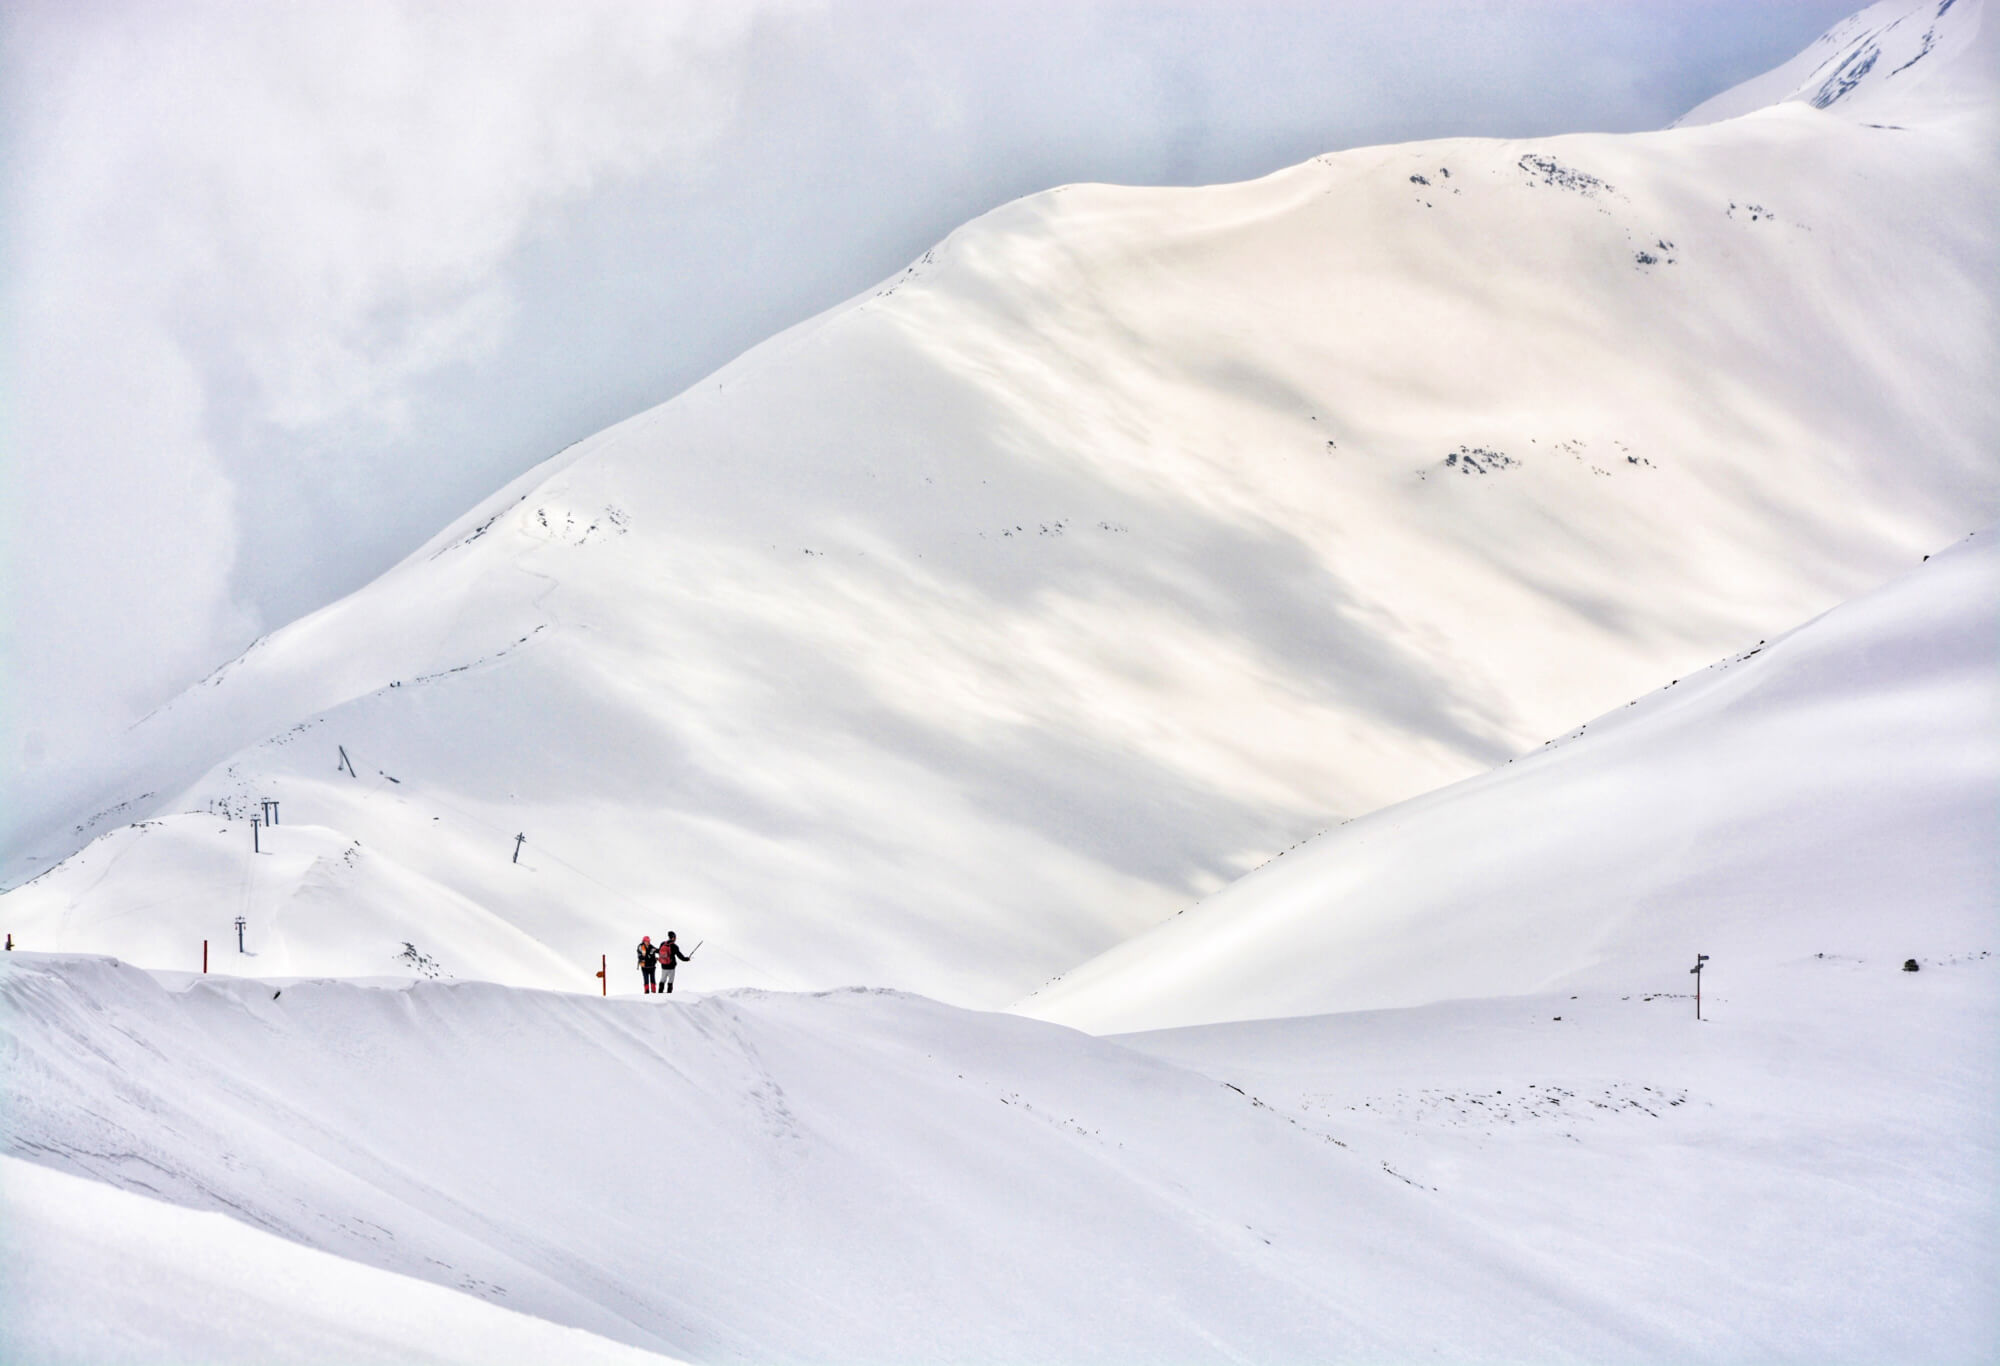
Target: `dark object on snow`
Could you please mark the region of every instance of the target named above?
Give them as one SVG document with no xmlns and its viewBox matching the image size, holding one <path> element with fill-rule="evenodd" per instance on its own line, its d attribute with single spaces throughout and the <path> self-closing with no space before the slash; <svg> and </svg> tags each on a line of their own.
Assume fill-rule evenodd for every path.
<svg viewBox="0 0 2000 1366">
<path fill-rule="evenodd" d="M 662 991 L 670 995 L 674 989 L 674 976 L 677 962 L 689 961 L 691 955 L 683 950 L 677 942 L 677 932 L 669 931 L 665 940 L 658 945 Z"/>
<path fill-rule="evenodd" d="M 1913 958 L 1905 960 L 1902 970 L 1906 972 L 1916 972 L 1920 970 L 1918 961 Z"/>
</svg>

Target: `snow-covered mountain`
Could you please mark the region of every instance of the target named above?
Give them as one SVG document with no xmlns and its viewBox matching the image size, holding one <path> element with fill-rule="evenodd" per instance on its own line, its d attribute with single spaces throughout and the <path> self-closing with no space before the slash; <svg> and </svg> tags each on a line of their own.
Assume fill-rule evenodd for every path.
<svg viewBox="0 0 2000 1366">
<path fill-rule="evenodd" d="M 0 955 L 0 1358 L 9 1362 L 1382 1360 L 1988 1362 L 2000 1355 L 2000 944 L 2000 532 L 1995 516 L 1993 39 L 1975 0 L 1870 9 L 1730 118 L 1653 135 L 1367 149 L 1212 191 L 1055 191 L 970 224 L 904 276 L 526 475 L 367 590 L 284 630 L 138 728 L 130 792 L 18 845 L 0 915 L 23 951 Z M 597 957 L 673 925 L 701 948 L 688 985 L 884 980 L 994 1002 L 1072 968 L 1010 1015 L 880 989 L 631 996 L 621 960 L 598 998 Z M 1281 835 L 1343 811 L 1359 817 L 1304 843 Z M 1223 886 L 1274 839 L 1292 847 Z"/>
<path fill-rule="evenodd" d="M 1996 526 L 1798 630 L 1673 682 L 1493 771 L 1355 821 L 1284 854 L 1201 905 L 1079 967 L 1023 1004 L 1030 1013 L 1102 1032 L 1556 991 L 1663 991 L 1705 951 L 1731 982 L 1806 960 L 1931 961 L 1994 947 L 2000 880 L 2000 533 Z"/>
<path fill-rule="evenodd" d="M 643 932 L 703 941 L 705 985 L 897 984 L 960 1002 L 1000 1004 L 1167 917 L 1311 832 L 1492 766 L 1651 686 L 1741 650 L 1880 582 L 2000 511 L 1993 37 L 1975 0 L 1936 13 L 1930 54 L 1823 108 L 1795 101 L 1660 134 L 1431 143 L 1343 152 L 1247 184 L 1181 191 L 1072 186 L 1013 203 L 963 228 L 882 287 L 762 345 L 688 393 L 581 443 L 517 480 L 370 587 L 273 635 L 134 730 L 129 781 L 88 805 L 16 816 L 0 916 L 23 945 L 193 968 L 201 948 L 260 973 L 437 973 L 584 989 Z M 270 798 L 282 813 L 254 855 L 249 820 Z"/>
</svg>

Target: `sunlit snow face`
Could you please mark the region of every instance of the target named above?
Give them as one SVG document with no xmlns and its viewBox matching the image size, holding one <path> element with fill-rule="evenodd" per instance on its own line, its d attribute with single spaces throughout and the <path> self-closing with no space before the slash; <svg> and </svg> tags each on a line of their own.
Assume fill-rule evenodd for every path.
<svg viewBox="0 0 2000 1366">
<path fill-rule="evenodd" d="M 365 7 L 27 6 L 10 10 L 10 302 L 14 437 L 12 555 L 8 772 L 74 765 L 91 743 L 269 628 L 362 583 L 459 510 L 551 450 L 681 387 L 743 347 L 891 271 L 960 221 L 1012 196 L 1068 180 L 1201 183 L 1255 175 L 1332 147 L 1434 134 L 1651 126 L 1796 47 L 1842 5 L 1687 5 L 1668 12 L 1536 3 L 1468 14 L 1449 6 L 1328 7 L 645 5 L 432 7 L 385 3 Z"/>
</svg>

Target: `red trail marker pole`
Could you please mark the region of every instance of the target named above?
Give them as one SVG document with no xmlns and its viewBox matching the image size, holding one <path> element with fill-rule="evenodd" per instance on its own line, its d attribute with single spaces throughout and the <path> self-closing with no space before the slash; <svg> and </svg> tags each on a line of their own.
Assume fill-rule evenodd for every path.
<svg viewBox="0 0 2000 1366">
<path fill-rule="evenodd" d="M 202 948 L 202 971 L 204 975 L 208 972 L 208 941 L 204 938 Z"/>
<path fill-rule="evenodd" d="M 599 977 L 601 985 L 601 995 L 608 997 L 608 955 L 601 955 L 601 964 L 600 971 L 595 975 Z"/>
</svg>

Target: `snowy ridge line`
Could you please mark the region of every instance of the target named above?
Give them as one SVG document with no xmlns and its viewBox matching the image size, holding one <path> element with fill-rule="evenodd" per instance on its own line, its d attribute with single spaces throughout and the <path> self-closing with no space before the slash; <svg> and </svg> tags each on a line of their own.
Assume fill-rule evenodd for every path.
<svg viewBox="0 0 2000 1366">
<path fill-rule="evenodd" d="M 103 960 L 20 953 L 0 963 L 0 1147 L 115 1188 L 233 1217 L 371 1273 L 407 1276 L 615 1343 L 698 1361 L 948 1358 L 1225 1360 L 1714 1357 L 1728 1344 L 1789 1361 L 1976 1360 L 2000 1328 L 1989 1297 L 1969 1293 L 1997 1263 L 1979 1195 L 1996 1153 L 1989 1120 L 2000 1031 L 2000 970 L 1977 954 L 1915 974 L 1830 959 L 1763 968 L 1730 961 L 1708 1025 L 1674 1003 L 1582 993 L 1180 1030 L 1113 1041 L 876 989 L 619 1001 L 469 983 L 395 985 L 154 976 Z M 231 1242 L 220 1223 L 93 1197 L 70 1209 L 52 1257 L 127 1241 L 90 1220 L 163 1219 L 198 1241 Z M 227 1341 L 228 1331 L 136 1315 L 138 1336 Z M 0 1322 L 0 1343 L 57 1341 L 47 1316 Z M 247 1271 L 242 1296 L 284 1303 L 265 1271 Z M 404 1321 L 353 1298 L 350 1324 Z M 145 1281 L 107 1286 L 111 1304 L 148 1291 Z"/>
<path fill-rule="evenodd" d="M 1828 953 L 1893 964 L 1983 950 L 2000 892 L 2000 668 L 2000 541 L 1988 527 L 1889 584 L 1754 649 L 1671 684 L 1499 769 L 1352 822 L 1044 987 L 1015 1008 L 1101 1033 L 1413 1004 L 1452 998 L 1582 989 L 1658 994 L 1697 950 L 1768 966 Z"/>
</svg>

